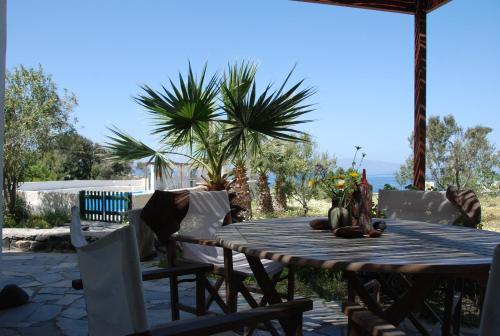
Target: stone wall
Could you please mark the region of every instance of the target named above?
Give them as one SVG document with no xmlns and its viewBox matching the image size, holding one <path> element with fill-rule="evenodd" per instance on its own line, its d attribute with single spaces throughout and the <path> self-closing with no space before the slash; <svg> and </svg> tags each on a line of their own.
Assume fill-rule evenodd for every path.
<svg viewBox="0 0 500 336">
<path fill-rule="evenodd" d="M 3 250 L 8 250 L 30 252 L 50 252 L 54 251 L 58 252 L 73 251 L 74 249 L 71 243 L 69 226 L 48 229 L 36 229 L 14 228 L 4 228 L 3 233 L 2 242 Z M 87 230 L 83 232 L 88 242 L 93 242 L 112 232 L 123 225 L 97 222 L 83 222 L 83 226 Z"/>
</svg>

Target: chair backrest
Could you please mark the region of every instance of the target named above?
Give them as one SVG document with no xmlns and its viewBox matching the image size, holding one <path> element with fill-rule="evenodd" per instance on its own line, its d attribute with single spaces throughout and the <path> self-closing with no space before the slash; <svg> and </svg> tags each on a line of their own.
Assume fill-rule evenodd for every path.
<svg viewBox="0 0 500 336">
<path fill-rule="evenodd" d="M 70 236 L 72 245 L 76 248 L 79 248 L 84 246 L 87 245 L 86 239 L 85 238 L 81 229 L 81 224 L 80 219 L 79 208 L 75 206 L 74 205 L 71 209 L 71 213 Z"/>
<path fill-rule="evenodd" d="M 409 190 L 405 191 L 391 190 L 379 190 L 378 199 L 378 209 L 384 213 L 387 218 L 395 218 L 445 224 L 453 224 L 461 215 L 460 211 L 447 199 L 445 192 L 431 191 L 419 191 Z"/>
<path fill-rule="evenodd" d="M 493 336 L 500 335 L 500 282 L 500 245 L 498 245 L 495 250 L 493 259 L 488 280 L 487 288 L 484 301 L 481 316 L 480 329 L 479 336 Z"/>
<path fill-rule="evenodd" d="M 134 227 L 136 233 L 139 255 L 141 260 L 149 258 L 154 255 L 155 251 L 154 246 L 154 241 L 155 235 L 153 231 L 149 228 L 141 217 L 142 208 L 141 208 L 128 211 L 128 217 L 130 225 Z"/>
<path fill-rule="evenodd" d="M 142 276 L 140 268 L 135 232 L 132 226 L 128 225 L 113 232 L 93 243 L 77 248 L 78 261 L 81 277 L 84 287 L 84 291 L 88 316 L 89 335 L 125 335 L 149 331 L 146 315 L 142 284 Z"/>
<path fill-rule="evenodd" d="M 214 239 L 216 230 L 222 226 L 224 218 L 230 210 L 229 198 L 226 191 L 215 191 L 211 192 L 190 192 L 189 199 L 189 208 L 187 213 L 180 225 L 179 235 L 200 239 Z M 200 262 L 217 263 L 221 252 L 212 246 L 205 246 L 193 244 L 182 243 L 183 258 Z"/>
</svg>

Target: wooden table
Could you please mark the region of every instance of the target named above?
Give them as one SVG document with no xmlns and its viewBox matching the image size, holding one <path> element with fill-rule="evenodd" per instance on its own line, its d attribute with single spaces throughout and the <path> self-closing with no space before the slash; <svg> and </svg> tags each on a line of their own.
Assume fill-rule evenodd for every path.
<svg viewBox="0 0 500 336">
<path fill-rule="evenodd" d="M 269 259 L 293 265 L 315 267 L 343 271 L 349 282 L 350 287 L 355 291 L 369 309 L 397 326 L 406 317 L 416 321 L 411 312 L 422 304 L 434 288 L 439 279 L 446 278 L 450 287 L 454 287 L 454 281 L 458 278 L 486 280 L 495 246 L 500 243 L 500 234 L 493 232 L 448 225 L 401 220 L 386 220 L 387 228 L 381 238 L 346 239 L 334 237 L 330 231 L 316 231 L 309 228 L 309 221 L 313 218 L 290 218 L 233 224 L 223 227 L 216 232 L 216 238 L 224 248 L 244 253 L 261 288 L 270 304 L 280 303 L 281 299 L 273 286 L 259 259 Z M 357 272 L 412 274 L 413 281 L 404 295 L 400 297 L 389 308 L 384 309 L 370 296 L 357 276 Z M 446 304 L 442 332 L 445 336 L 450 333 L 452 308 Z M 447 291 L 447 302 L 453 302 L 453 288 Z"/>
</svg>

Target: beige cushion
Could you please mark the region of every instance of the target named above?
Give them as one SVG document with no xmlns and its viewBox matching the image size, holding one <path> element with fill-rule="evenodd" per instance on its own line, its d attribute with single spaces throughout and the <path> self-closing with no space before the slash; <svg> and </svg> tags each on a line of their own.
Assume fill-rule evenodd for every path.
<svg viewBox="0 0 500 336">
<path fill-rule="evenodd" d="M 378 209 L 384 213 L 386 217 L 392 219 L 396 218 L 398 219 L 413 220 L 444 224 L 453 224 L 461 215 L 460 211 L 446 198 L 445 192 L 431 191 L 420 191 L 408 190 L 404 191 L 394 190 L 379 190 L 378 201 Z"/>
</svg>

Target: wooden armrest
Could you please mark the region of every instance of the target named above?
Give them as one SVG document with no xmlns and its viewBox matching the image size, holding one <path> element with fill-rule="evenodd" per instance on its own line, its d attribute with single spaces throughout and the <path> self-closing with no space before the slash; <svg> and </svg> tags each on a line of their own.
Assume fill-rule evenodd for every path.
<svg viewBox="0 0 500 336">
<path fill-rule="evenodd" d="M 359 331 L 359 335 L 382 336 L 401 336 L 406 335 L 404 332 L 373 313 L 363 306 L 350 302 L 344 303 L 344 313 L 348 318 L 349 327 Z"/>
<path fill-rule="evenodd" d="M 306 299 L 300 299 L 291 301 L 285 303 L 262 307 L 221 316 L 207 316 L 199 317 L 194 320 L 180 320 L 151 330 L 152 336 L 163 336 L 167 335 L 172 336 L 207 335 L 233 330 L 246 325 L 255 325 L 267 321 L 278 319 L 290 319 L 295 317 L 295 315 L 300 314 L 313 308 L 313 301 Z"/>
<path fill-rule="evenodd" d="M 181 266 L 177 267 L 171 267 L 151 270 L 147 270 L 142 272 L 142 280 L 144 281 L 155 280 L 159 279 L 168 278 L 172 276 L 181 276 L 186 275 L 203 273 L 207 273 L 212 271 L 214 266 L 212 264 L 200 263 L 194 263 L 190 264 L 185 264 Z M 81 279 L 72 280 L 72 287 L 78 290 L 83 288 L 83 283 Z"/>
<path fill-rule="evenodd" d="M 172 235 L 170 238 L 171 240 L 181 242 L 196 244 L 201 245 L 211 246 L 222 247 L 216 240 L 210 239 L 200 239 L 192 237 L 185 236 L 179 235 Z"/>
</svg>

